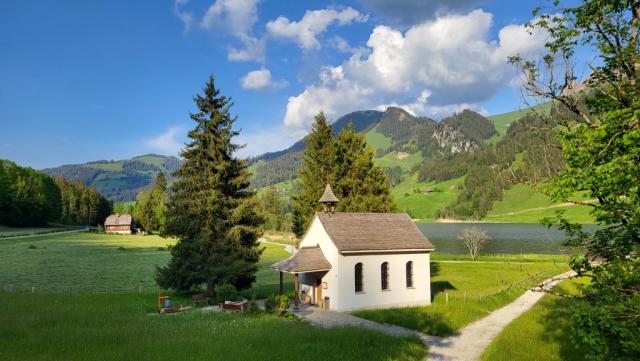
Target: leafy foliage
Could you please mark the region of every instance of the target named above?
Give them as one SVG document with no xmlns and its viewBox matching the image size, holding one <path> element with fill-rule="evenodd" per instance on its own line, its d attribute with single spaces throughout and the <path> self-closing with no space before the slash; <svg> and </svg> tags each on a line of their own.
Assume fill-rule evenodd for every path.
<svg viewBox="0 0 640 361">
<path fill-rule="evenodd" d="M 640 2 L 633 0 L 583 0 L 578 6 L 561 7 L 557 0 L 549 13 L 540 15 L 529 26 L 543 29 L 551 35 L 546 54 L 541 60 L 523 59 L 517 55 L 510 60 L 521 68 L 526 81 L 525 88 L 530 95 L 552 100 L 562 108 L 554 120 L 560 125 L 557 130 L 566 161 L 565 169 L 554 176 L 546 186 L 546 191 L 557 201 L 584 203 L 571 198 L 577 192 L 585 192 L 598 202 L 588 203 L 600 227 L 591 234 L 582 230 L 580 225 L 571 223 L 560 213 L 555 221 L 568 233 L 568 244 L 584 250 L 587 256 L 573 259 L 572 266 L 577 272 L 591 277 L 591 284 L 585 288 L 585 300 L 577 303 L 574 314 L 577 326 L 575 337 L 588 345 L 587 358 L 597 360 L 611 359 L 624 360 L 638 359 L 640 355 L 640 339 L 637 333 L 640 323 L 640 198 L 638 180 L 640 176 L 640 89 L 639 75 L 640 49 L 638 38 L 640 31 Z M 592 73 L 582 86 L 578 85 L 572 67 L 572 59 L 578 44 L 593 49 L 598 55 L 599 64 L 592 67 Z M 600 263 L 591 263 L 591 259 L 598 259 Z"/>
<path fill-rule="evenodd" d="M 279 316 L 284 315 L 287 311 L 289 307 L 289 301 L 286 295 L 270 295 L 265 302 L 265 311 L 268 313 Z"/>
<path fill-rule="evenodd" d="M 174 175 L 177 179 L 172 188 L 167 210 L 164 235 L 177 238 L 178 242 L 171 250 L 171 262 L 165 267 L 159 268 L 156 278 L 160 286 L 185 291 L 200 287 L 202 283 L 207 283 L 207 292 L 211 296 L 216 285 L 229 283 L 238 289 L 248 288 L 255 280 L 261 249 L 257 240 L 262 219 L 256 212 L 257 205 L 254 193 L 249 190 L 249 176 L 246 161 L 233 157 L 240 146 L 232 142 L 232 138 L 240 134 L 232 128 L 236 118 L 230 115 L 231 99 L 221 95 L 215 85 L 213 76 L 207 81 L 203 95 L 196 95 L 194 100 L 199 111 L 190 115 L 197 125 L 188 133 L 189 141 L 182 153 L 185 162 Z"/>
</svg>

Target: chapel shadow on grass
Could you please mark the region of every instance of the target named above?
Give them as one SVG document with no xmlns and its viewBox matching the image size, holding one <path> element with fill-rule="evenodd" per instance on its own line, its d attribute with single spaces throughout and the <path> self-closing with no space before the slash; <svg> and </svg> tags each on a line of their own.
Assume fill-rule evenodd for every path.
<svg viewBox="0 0 640 361">
<path fill-rule="evenodd" d="M 432 294 L 431 301 L 433 302 L 437 294 L 448 290 L 454 290 L 458 289 L 454 286 L 448 281 L 436 281 L 431 283 L 431 288 Z"/>
</svg>

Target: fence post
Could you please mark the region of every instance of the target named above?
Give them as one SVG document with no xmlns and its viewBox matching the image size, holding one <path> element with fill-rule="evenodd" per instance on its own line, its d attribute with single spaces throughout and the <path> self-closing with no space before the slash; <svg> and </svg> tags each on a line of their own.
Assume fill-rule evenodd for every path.
<svg viewBox="0 0 640 361">
<path fill-rule="evenodd" d="M 142 286 L 140 282 L 139 287 L 139 294 L 143 293 L 142 292 Z"/>
<path fill-rule="evenodd" d="M 32 293 L 35 293 L 35 286 L 32 286 L 32 290 L 31 288 Z"/>
<path fill-rule="evenodd" d="M 448 293 L 449 292 L 445 291 L 445 304 L 448 304 L 449 296 L 448 297 Z"/>
</svg>

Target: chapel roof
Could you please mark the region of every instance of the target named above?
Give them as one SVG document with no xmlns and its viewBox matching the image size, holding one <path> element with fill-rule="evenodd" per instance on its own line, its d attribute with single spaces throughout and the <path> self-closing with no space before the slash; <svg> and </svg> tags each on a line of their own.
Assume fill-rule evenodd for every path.
<svg viewBox="0 0 640 361">
<path fill-rule="evenodd" d="M 435 247 L 418 228 L 407 213 L 343 213 L 317 212 L 316 215 L 331 239 L 341 253 L 375 251 L 406 251 L 410 250 L 433 251 Z"/>
<path fill-rule="evenodd" d="M 319 271 L 326 271 L 331 269 L 331 265 L 326 258 L 319 246 L 315 246 L 311 247 L 302 247 L 292 256 L 282 261 L 276 263 L 271 266 L 272 269 L 284 272 L 293 273 L 301 273 Z"/>
</svg>

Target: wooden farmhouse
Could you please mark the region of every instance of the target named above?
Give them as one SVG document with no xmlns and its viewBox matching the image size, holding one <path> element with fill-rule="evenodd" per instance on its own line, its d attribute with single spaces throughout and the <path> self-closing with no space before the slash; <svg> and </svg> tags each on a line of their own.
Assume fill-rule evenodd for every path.
<svg viewBox="0 0 640 361">
<path fill-rule="evenodd" d="M 299 250 L 286 260 L 273 264 L 271 268 L 280 272 L 280 288 L 282 293 L 283 272 L 294 274 L 294 301 L 296 308 L 300 302 L 338 311 L 349 311 L 361 309 L 423 305 L 429 305 L 431 301 L 430 272 L 430 253 L 436 249 L 417 227 L 408 215 L 403 213 L 342 213 L 333 211 L 338 200 L 328 184 L 320 201 L 324 206 L 324 211 L 316 213 L 300 244 Z"/>
<path fill-rule="evenodd" d="M 133 233 L 132 232 L 133 220 L 131 215 L 127 214 L 112 214 L 106 218 L 104 225 L 105 233 L 129 234 Z"/>
</svg>

